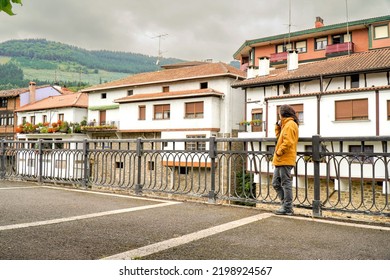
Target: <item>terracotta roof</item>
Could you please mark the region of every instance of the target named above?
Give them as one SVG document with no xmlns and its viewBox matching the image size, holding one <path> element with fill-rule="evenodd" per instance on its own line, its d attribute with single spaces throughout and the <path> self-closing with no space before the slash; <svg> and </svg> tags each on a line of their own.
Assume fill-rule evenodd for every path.
<svg viewBox="0 0 390 280">
<path fill-rule="evenodd" d="M 19 88 L 17 89 L 1 90 L 0 93 L 0 97 L 14 97 L 18 96 L 23 93 L 26 92 L 30 91 L 29 90 L 28 88 Z"/>
<path fill-rule="evenodd" d="M 390 86 L 379 86 L 375 87 L 357 88 L 356 88 L 337 90 L 328 91 L 322 92 L 314 92 L 299 94 L 287 94 L 276 96 L 271 96 L 264 99 L 266 100 L 287 99 L 292 98 L 299 98 L 311 96 L 324 95 L 332 95 L 349 93 L 360 92 L 373 91 L 377 91 L 390 90 Z"/>
<path fill-rule="evenodd" d="M 161 68 L 166 69 L 171 69 L 185 67 L 200 65 L 208 63 L 210 63 L 211 62 L 194 61 L 187 61 L 185 62 L 178 63 L 172 64 L 162 65 Z"/>
<path fill-rule="evenodd" d="M 314 78 L 318 78 L 321 74 L 324 78 L 356 73 L 382 71 L 390 71 L 390 48 L 383 48 L 370 51 L 352 54 L 304 64 L 299 64 L 298 69 L 290 71 L 285 68 L 271 70 L 269 75 L 265 76 L 257 76 L 257 77 L 232 84 L 233 87 L 246 87 L 257 86 L 274 85 L 279 83 L 288 82 L 308 80 Z"/>
<path fill-rule="evenodd" d="M 114 100 L 114 102 L 120 103 L 124 103 L 144 101 L 161 100 L 178 98 L 185 97 L 195 97 L 216 96 L 220 96 L 218 97 L 224 96 L 224 94 L 220 92 L 216 91 L 212 89 L 200 89 L 196 90 L 191 90 L 171 92 L 165 92 L 145 94 L 140 94 L 129 96 Z"/>
<path fill-rule="evenodd" d="M 34 111 L 38 110 L 58 108 L 75 107 L 84 108 L 88 108 L 88 96 L 84 93 L 76 93 L 72 94 L 68 94 L 56 96 L 52 96 L 36 102 L 24 106 L 15 111 L 17 112 Z"/>
<path fill-rule="evenodd" d="M 90 92 L 98 90 L 103 90 L 115 88 L 127 87 L 160 83 L 164 83 L 191 79 L 222 76 L 227 76 L 238 77 L 243 79 L 246 77 L 246 73 L 234 67 L 224 63 L 221 62 L 217 63 L 208 63 L 194 66 L 177 68 L 175 69 L 169 69 L 153 72 L 141 73 L 118 80 L 90 87 L 81 91 L 84 92 Z"/>
<path fill-rule="evenodd" d="M 29 88 L 28 87 L 26 88 L 21 88 L 5 90 L 1 90 L 0 93 L 0 97 L 16 97 L 23 93 L 28 92 L 29 92 Z M 45 87 L 50 87 L 50 85 L 44 85 L 42 86 L 37 86 L 36 89 L 47 88 Z"/>
</svg>

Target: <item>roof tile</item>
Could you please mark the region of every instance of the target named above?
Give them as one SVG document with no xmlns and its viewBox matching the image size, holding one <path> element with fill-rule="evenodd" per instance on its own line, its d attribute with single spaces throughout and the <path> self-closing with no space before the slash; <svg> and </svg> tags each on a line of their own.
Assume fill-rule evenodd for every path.
<svg viewBox="0 0 390 280">
<path fill-rule="evenodd" d="M 269 75 L 265 76 L 259 76 L 239 82 L 234 83 L 232 87 L 243 87 L 258 86 L 281 83 L 283 82 L 295 80 L 303 80 L 321 76 L 322 75 L 324 77 L 342 75 L 367 71 L 378 71 L 386 69 L 386 71 L 390 69 L 390 48 L 383 48 L 349 55 L 341 56 L 320 61 L 303 64 L 299 64 L 298 69 L 289 71 L 285 68 L 271 70 Z"/>
<path fill-rule="evenodd" d="M 199 78 L 214 76 L 230 76 L 239 77 L 243 79 L 246 77 L 246 73 L 234 67 L 221 62 L 217 63 L 209 63 L 193 66 L 162 70 L 153 72 L 141 73 L 118 80 L 90 87 L 81 91 L 84 92 L 90 92 L 98 90 L 104 90 L 114 88 L 127 87 L 139 85 L 145 85 L 149 84 L 162 83 Z"/>
<path fill-rule="evenodd" d="M 47 98 L 41 100 L 24 106 L 15 111 L 19 112 L 34 111 L 38 110 L 58 108 L 72 107 L 87 108 L 88 106 L 88 96 L 84 93 L 75 93 L 73 94 L 67 94 L 56 96 L 51 96 Z"/>
</svg>

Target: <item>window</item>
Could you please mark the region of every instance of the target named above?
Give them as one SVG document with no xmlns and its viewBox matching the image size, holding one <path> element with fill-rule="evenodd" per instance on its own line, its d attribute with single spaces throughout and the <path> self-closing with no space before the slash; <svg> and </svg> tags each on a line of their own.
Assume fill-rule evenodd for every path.
<svg viewBox="0 0 390 280">
<path fill-rule="evenodd" d="M 321 37 L 323 38 L 319 38 L 315 39 L 315 50 L 322 50 L 326 49 L 328 39 L 326 38 L 328 37 Z"/>
<path fill-rule="evenodd" d="M 373 156 L 361 155 L 358 154 L 365 153 L 372 153 L 374 152 L 374 148 L 373 145 L 367 145 L 361 144 L 363 145 L 350 145 L 349 148 L 349 152 L 353 154 L 354 155 L 350 155 L 349 158 L 352 162 L 361 163 L 372 163 L 373 161 Z"/>
<path fill-rule="evenodd" d="M 267 145 L 266 148 L 267 156 L 267 160 L 272 162 L 273 158 L 273 155 L 275 151 L 275 145 Z"/>
<path fill-rule="evenodd" d="M 22 117 L 22 124 L 25 124 L 26 122 L 26 117 Z"/>
<path fill-rule="evenodd" d="M 128 90 L 127 92 L 127 96 L 132 96 L 134 94 L 133 91 L 134 90 Z"/>
<path fill-rule="evenodd" d="M 139 107 L 139 114 L 138 119 L 141 120 L 145 120 L 146 118 L 146 106 L 142 105 L 140 106 Z"/>
<path fill-rule="evenodd" d="M 206 142 L 199 142 L 196 141 L 192 142 L 185 142 L 185 150 L 198 150 L 202 151 L 206 150 Z M 205 138 L 206 138 L 206 135 L 187 135 L 186 138 L 188 139 Z"/>
<path fill-rule="evenodd" d="M 346 43 L 351 41 L 350 38 L 351 37 L 350 34 L 349 34 L 345 33 L 347 34 L 343 34 L 333 35 L 332 38 L 332 44 L 337 44 Z"/>
<path fill-rule="evenodd" d="M 148 161 L 148 170 L 150 171 L 154 171 L 155 167 L 155 162 L 153 161 Z"/>
<path fill-rule="evenodd" d="M 5 126 L 10 125 L 11 127 L 14 123 L 14 118 L 13 113 L 4 113 L 0 114 L 0 124 L 1 126 Z"/>
<path fill-rule="evenodd" d="M 207 89 L 208 87 L 208 82 L 204 82 L 200 83 L 200 89 Z"/>
<path fill-rule="evenodd" d="M 378 39 L 387 38 L 389 37 L 389 30 L 388 25 L 383 25 L 381 26 L 375 26 L 374 29 L 374 39 Z"/>
<path fill-rule="evenodd" d="M 108 136 L 96 136 L 96 139 L 101 141 L 97 142 L 94 143 L 95 146 L 103 149 L 106 148 L 110 148 L 110 142 L 104 142 L 104 140 L 107 140 L 111 138 Z"/>
<path fill-rule="evenodd" d="M 33 125 L 35 125 L 35 116 L 31 116 L 30 119 L 30 123 Z"/>
<path fill-rule="evenodd" d="M 119 169 L 123 169 L 124 167 L 124 162 L 116 162 L 116 168 Z"/>
<path fill-rule="evenodd" d="M 166 105 L 154 105 L 154 119 L 170 119 L 170 105 L 168 104 L 164 104 Z"/>
<path fill-rule="evenodd" d="M 390 120 L 390 100 L 387 100 L 387 120 Z"/>
<path fill-rule="evenodd" d="M 368 118 L 368 99 L 357 99 L 355 100 L 349 100 L 335 101 L 335 119 L 336 121 L 345 120 L 367 120 Z"/>
<path fill-rule="evenodd" d="M 304 156 L 304 160 L 307 162 L 312 162 L 312 158 L 313 146 L 311 145 L 306 145 L 304 146 L 305 150 L 305 153 L 308 153 Z M 324 153 L 328 152 L 327 151 L 327 146 L 322 144 L 320 148 L 322 150 L 319 152 Z M 324 157 L 321 157 L 321 162 L 325 163 L 326 161 L 326 157 L 322 156 Z"/>
<path fill-rule="evenodd" d="M 202 101 L 200 102 L 195 102 L 185 103 L 185 118 L 203 118 L 204 114 L 204 102 Z"/>
<path fill-rule="evenodd" d="M 262 127 L 263 128 L 262 120 L 263 116 L 263 111 L 260 107 L 259 109 L 252 109 L 252 124 L 251 128 L 252 132 L 261 132 L 263 131 Z"/>
<path fill-rule="evenodd" d="M 42 123 L 47 123 L 47 119 L 48 121 L 47 116 L 48 115 L 43 115 L 42 118 Z"/>
<path fill-rule="evenodd" d="M 8 103 L 8 99 L 4 98 L 1 98 L 0 101 L 0 107 L 5 108 L 7 108 Z"/>
<path fill-rule="evenodd" d="M 14 117 L 13 113 L 9 113 L 7 116 L 7 125 L 14 125 Z"/>
<path fill-rule="evenodd" d="M 2 126 L 6 126 L 7 124 L 7 115 L 5 114 L 0 114 L 0 125 Z"/>
<path fill-rule="evenodd" d="M 162 89 L 163 92 L 169 92 L 170 88 L 169 90 L 169 86 L 163 86 Z"/>
<path fill-rule="evenodd" d="M 64 121 L 64 114 L 58 114 L 58 120 L 63 121 Z"/>
<path fill-rule="evenodd" d="M 355 74 L 357 75 L 352 75 L 351 78 L 351 88 L 359 88 L 359 83 L 360 85 L 359 79 L 360 81 L 359 76 L 359 74 Z"/>
<path fill-rule="evenodd" d="M 107 93 L 102 93 L 101 95 L 101 99 L 106 99 L 107 97 Z"/>
<path fill-rule="evenodd" d="M 283 91 L 283 94 L 290 94 L 290 83 L 286 83 L 284 84 L 283 85 L 283 89 L 282 87 Z"/>
<path fill-rule="evenodd" d="M 284 44 L 278 45 L 276 47 L 276 52 L 278 53 L 282 53 L 292 49 L 292 44 L 290 43 L 286 44 Z"/>
<path fill-rule="evenodd" d="M 190 168 L 186 167 L 180 167 L 178 168 L 179 174 L 185 175 L 188 174 L 188 169 Z"/>
<path fill-rule="evenodd" d="M 307 42 L 305 41 L 298 41 L 300 42 L 296 42 L 295 47 L 296 50 L 300 53 L 307 52 Z"/>
<path fill-rule="evenodd" d="M 292 104 L 294 105 L 289 104 L 294 110 L 298 119 L 300 124 L 302 124 L 304 120 L 304 117 L 303 104 Z M 277 120 L 279 120 L 279 116 L 278 111 L 279 113 L 280 106 L 277 106 Z"/>
</svg>

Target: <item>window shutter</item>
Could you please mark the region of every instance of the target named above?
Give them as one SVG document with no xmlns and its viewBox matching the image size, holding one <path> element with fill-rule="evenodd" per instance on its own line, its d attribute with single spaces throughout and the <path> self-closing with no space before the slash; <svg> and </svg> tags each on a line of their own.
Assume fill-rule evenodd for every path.
<svg viewBox="0 0 390 280">
<path fill-rule="evenodd" d="M 336 101 L 335 104 L 335 119 L 338 120 L 351 120 L 352 118 L 352 100 L 348 100 L 344 101 Z"/>
<path fill-rule="evenodd" d="M 353 100 L 352 107 L 352 116 L 360 118 L 361 117 L 368 117 L 368 99 L 362 99 L 358 100 Z"/>
<path fill-rule="evenodd" d="M 390 118 L 390 100 L 387 100 L 387 111 L 388 121 Z"/>
<path fill-rule="evenodd" d="M 203 100 L 202 102 L 197 102 L 193 104 L 195 105 L 194 108 L 195 106 L 194 110 L 195 108 L 195 113 L 203 113 L 203 104 L 204 106 Z"/>
<path fill-rule="evenodd" d="M 144 106 L 139 106 L 139 120 L 145 120 L 146 118 L 146 107 Z"/>
</svg>

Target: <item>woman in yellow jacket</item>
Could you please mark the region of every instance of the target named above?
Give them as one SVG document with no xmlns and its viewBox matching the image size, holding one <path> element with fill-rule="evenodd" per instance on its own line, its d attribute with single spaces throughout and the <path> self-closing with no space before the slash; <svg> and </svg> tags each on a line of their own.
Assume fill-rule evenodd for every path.
<svg viewBox="0 0 390 280">
<path fill-rule="evenodd" d="M 275 167 L 272 184 L 278 195 L 282 203 L 281 208 L 274 213 L 278 215 L 293 215 L 293 208 L 292 201 L 293 197 L 292 188 L 292 178 L 291 171 L 296 165 L 297 147 L 299 130 L 298 132 L 299 121 L 293 108 L 287 105 L 282 105 L 279 110 L 279 116 L 280 120 L 275 127 L 275 131 L 277 142 L 273 158 L 273 164 Z"/>
</svg>

